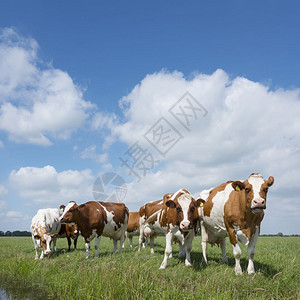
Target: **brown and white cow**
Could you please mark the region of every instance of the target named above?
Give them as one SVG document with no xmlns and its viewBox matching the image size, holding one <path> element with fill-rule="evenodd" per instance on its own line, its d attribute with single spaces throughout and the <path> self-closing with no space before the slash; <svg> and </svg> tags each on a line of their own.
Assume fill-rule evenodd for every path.
<svg viewBox="0 0 300 300">
<path fill-rule="evenodd" d="M 266 181 L 261 174 L 252 173 L 246 181 L 230 181 L 210 190 L 208 197 L 200 213 L 203 259 L 207 264 L 206 251 L 207 242 L 212 244 L 216 243 L 221 245 L 223 261 L 227 263 L 225 244 L 225 239 L 228 235 L 233 248 L 233 252 L 235 259 L 235 274 L 242 274 L 242 270 L 240 264 L 241 250 L 238 244 L 240 242 L 248 246 L 248 253 L 249 261 L 247 270 L 249 274 L 255 273 L 253 260 L 255 251 L 255 247 L 260 230 L 260 225 L 264 215 L 264 209 L 266 209 L 266 200 L 268 189 L 273 184 L 274 179 L 271 175 Z"/>
<path fill-rule="evenodd" d="M 75 240 L 74 241 L 74 249 L 76 249 L 77 243 L 78 238 L 79 234 L 78 226 L 76 224 L 72 225 L 68 224 L 61 224 L 61 228 L 58 234 L 58 238 L 65 238 L 66 236 L 68 243 L 68 252 L 70 252 L 71 244 L 71 239 Z M 61 205 L 59 209 L 63 212 L 65 208 L 65 205 Z"/>
<path fill-rule="evenodd" d="M 151 238 L 150 239 L 150 252 L 154 254 L 154 239 L 157 235 L 158 234 L 165 234 L 164 230 L 160 230 L 159 222 L 158 224 L 157 222 L 156 231 L 152 229 L 154 223 L 158 220 L 157 216 L 158 212 L 162 209 L 163 205 L 163 200 L 159 200 L 155 201 L 152 201 L 145 204 L 140 208 L 139 213 L 139 231 L 140 229 L 139 238 L 139 246 L 138 250 L 140 253 L 142 245 L 144 246 L 145 239 Z"/>
<path fill-rule="evenodd" d="M 133 247 L 133 236 L 139 236 L 139 212 L 129 212 L 128 224 L 126 233 L 125 234 L 126 237 L 129 238 L 130 242 L 130 247 Z M 124 245 L 123 246 L 124 248 Z"/>
<path fill-rule="evenodd" d="M 117 241 L 120 240 L 120 247 L 119 251 L 121 253 L 128 222 L 128 208 L 122 203 L 100 202 L 92 201 L 79 205 L 72 201 L 66 206 L 65 210 L 60 218 L 60 223 L 72 224 L 76 223 L 83 237 L 84 237 L 86 250 L 86 258 L 90 257 L 89 256 L 90 243 L 95 237 L 95 257 L 98 257 L 98 249 L 100 241 L 100 237 L 103 236 L 113 239 L 114 253 L 117 251 Z"/>
<path fill-rule="evenodd" d="M 166 247 L 163 261 L 159 269 L 166 269 L 168 259 L 172 254 L 172 241 L 176 238 L 180 243 L 186 254 L 185 263 L 186 266 L 191 266 L 190 254 L 192 247 L 192 242 L 196 232 L 198 219 L 199 217 L 197 208 L 200 206 L 201 200 L 195 201 L 191 194 L 186 189 L 181 189 L 173 194 L 167 194 L 164 196 L 163 201 L 158 201 L 146 204 L 145 207 L 145 223 L 143 231 L 149 233 L 151 237 L 156 234 L 163 233 L 166 235 Z"/>
<path fill-rule="evenodd" d="M 51 254 L 51 250 L 50 246 L 53 241 L 53 247 L 52 251 L 54 252 L 56 249 L 56 239 L 57 235 L 61 228 L 61 225 L 59 221 L 59 210 L 56 208 L 48 208 L 46 209 L 42 209 L 38 210 L 37 214 L 33 218 L 31 224 L 31 228 L 32 238 L 34 245 L 36 254 L 35 255 L 35 259 L 38 259 L 38 248 L 42 248 L 40 259 L 41 259 L 46 255 Z"/>
</svg>

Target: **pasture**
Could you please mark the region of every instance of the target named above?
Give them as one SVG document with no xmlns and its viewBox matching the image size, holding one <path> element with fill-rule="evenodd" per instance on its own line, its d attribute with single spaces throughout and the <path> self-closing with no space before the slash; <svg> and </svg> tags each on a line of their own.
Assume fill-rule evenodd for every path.
<svg viewBox="0 0 300 300">
<path fill-rule="evenodd" d="M 208 266 L 204 267 L 201 262 L 202 257 L 200 237 L 196 237 L 193 243 L 192 258 L 193 266 L 189 268 L 184 266 L 184 260 L 177 258 L 179 245 L 173 245 L 173 258 L 169 259 L 167 269 L 158 270 L 163 258 L 165 240 L 162 236 L 155 240 L 155 254 L 149 255 L 150 248 L 142 249 L 141 253 L 136 252 L 138 239 L 134 236 L 134 249 L 129 248 L 129 240 L 125 241 L 124 253 L 112 255 L 112 242 L 107 238 L 102 238 L 100 244 L 99 258 L 93 258 L 93 241 L 91 245 L 91 258 L 86 261 L 83 239 L 79 237 L 77 250 L 73 250 L 73 243 L 71 252 L 66 252 L 67 246 L 67 239 L 60 239 L 57 243 L 57 252 L 49 257 L 35 261 L 33 244 L 30 237 L 0 237 L 0 287 L 20 299 L 28 297 L 32 299 L 300 299 L 300 237 L 259 237 L 256 248 L 255 259 L 256 275 L 249 275 L 245 272 L 247 265 L 247 255 L 246 248 L 242 246 L 243 255 L 241 262 L 244 273 L 240 276 L 234 275 L 234 259 L 230 245 L 227 240 L 227 250 L 229 265 L 219 263 L 221 248 L 208 246 Z"/>
</svg>

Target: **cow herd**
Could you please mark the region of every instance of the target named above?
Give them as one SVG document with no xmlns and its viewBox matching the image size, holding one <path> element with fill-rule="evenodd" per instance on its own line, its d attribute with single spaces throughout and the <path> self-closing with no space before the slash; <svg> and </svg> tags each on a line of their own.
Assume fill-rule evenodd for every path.
<svg viewBox="0 0 300 300">
<path fill-rule="evenodd" d="M 132 236 L 139 236 L 139 243 L 138 252 L 145 246 L 145 242 L 150 240 L 150 252 L 154 254 L 154 238 L 161 233 L 166 236 L 166 245 L 163 260 L 159 269 L 166 268 L 168 259 L 172 257 L 172 243 L 176 241 L 180 245 L 179 257 L 185 257 L 185 266 L 191 266 L 191 260 L 190 256 L 193 240 L 199 228 L 201 229 L 203 262 L 207 263 L 206 249 L 207 243 L 220 245 L 222 252 L 222 261 L 227 263 L 225 244 L 225 239 L 228 235 L 235 259 L 235 274 L 242 274 L 240 263 L 241 251 L 238 242 L 248 246 L 248 256 L 249 260 L 247 270 L 250 275 L 255 272 L 253 260 L 256 244 L 260 230 L 260 225 L 263 218 L 268 189 L 273 184 L 274 179 L 271 175 L 266 181 L 261 174 L 252 173 L 247 180 L 229 181 L 214 188 L 201 192 L 199 197 L 195 198 L 185 189 L 181 189 L 174 193 L 165 194 L 161 200 L 148 202 L 142 206 L 138 212 L 130 212 L 124 203 L 113 203 L 92 201 L 79 205 L 72 201 L 65 206 L 61 206 L 62 213 L 57 209 L 40 209 L 32 220 L 31 227 L 32 237 L 36 252 L 35 258 L 38 259 L 38 247 L 42 248 L 41 258 L 50 253 L 50 243 L 53 242 L 53 251 L 55 251 L 56 238 L 66 236 L 68 239 L 69 251 L 72 237 L 75 249 L 79 231 L 84 239 L 87 259 L 90 253 L 90 243 L 94 238 L 95 256 L 97 258 L 101 235 L 113 239 L 114 254 L 117 250 L 117 241 L 120 241 L 119 252 L 121 252 L 126 235 L 129 239 L 132 247 Z"/>
</svg>

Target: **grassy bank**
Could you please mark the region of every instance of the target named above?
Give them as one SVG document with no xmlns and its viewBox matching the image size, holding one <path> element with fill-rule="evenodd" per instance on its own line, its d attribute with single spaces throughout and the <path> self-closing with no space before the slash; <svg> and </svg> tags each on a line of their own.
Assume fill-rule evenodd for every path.
<svg viewBox="0 0 300 300">
<path fill-rule="evenodd" d="M 136 253 L 136 248 L 130 249 L 127 240 L 125 250 L 122 254 L 112 255 L 112 243 L 109 239 L 103 238 L 100 243 L 100 257 L 86 260 L 83 240 L 80 236 L 78 243 L 78 251 L 65 252 L 68 242 L 64 239 L 59 240 L 57 244 L 58 252 L 49 258 L 42 260 L 35 261 L 33 245 L 31 239 L 26 237 L 0 237 L 0 286 L 20 298 L 27 296 L 35 299 L 170 299 L 296 299 L 300 296 L 299 292 L 300 280 L 300 238 L 294 237 L 260 237 L 257 244 L 255 258 L 256 275 L 246 275 L 246 271 L 242 276 L 236 276 L 233 269 L 234 263 L 231 246 L 227 243 L 227 250 L 230 266 L 219 263 L 220 251 L 218 247 L 208 248 L 208 255 L 209 265 L 205 268 L 201 263 L 201 247 L 200 236 L 194 240 L 192 255 L 193 267 L 189 268 L 185 267 L 183 260 L 177 258 L 178 250 L 178 245 L 174 246 L 174 257 L 170 259 L 166 270 L 158 270 L 163 257 L 165 240 L 161 237 L 156 239 L 155 255 L 150 255 L 148 247 L 140 253 Z M 242 247 L 243 252 L 242 267 L 245 272 L 247 265 L 246 247 Z M 134 239 L 135 245 L 137 245 L 137 238 Z"/>
</svg>

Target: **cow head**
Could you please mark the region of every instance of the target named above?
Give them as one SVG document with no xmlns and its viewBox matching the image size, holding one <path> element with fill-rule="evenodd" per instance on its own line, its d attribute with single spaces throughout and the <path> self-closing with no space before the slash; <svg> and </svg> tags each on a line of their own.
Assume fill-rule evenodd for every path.
<svg viewBox="0 0 300 300">
<path fill-rule="evenodd" d="M 165 202 L 165 205 L 169 208 L 167 211 L 167 218 L 169 225 L 170 223 L 174 226 L 178 226 L 180 230 L 184 232 L 192 230 L 195 226 L 199 216 L 198 213 L 198 209 L 197 209 L 200 205 L 201 201 L 199 199 L 195 201 L 191 194 L 186 190 L 181 189 L 171 196 L 170 199 Z"/>
<path fill-rule="evenodd" d="M 76 239 L 74 238 L 78 237 L 79 233 L 79 230 L 77 225 L 76 224 L 74 225 L 67 224 L 66 227 L 66 229 L 69 233 L 71 238 Z"/>
<path fill-rule="evenodd" d="M 66 207 L 64 209 L 63 213 L 60 217 L 59 219 L 60 223 L 65 224 L 69 224 L 74 225 L 75 223 L 74 218 L 76 218 L 77 210 L 78 205 L 73 201 L 70 201 Z"/>
<path fill-rule="evenodd" d="M 238 191 L 242 190 L 245 193 L 247 201 L 247 205 L 251 210 L 255 214 L 260 214 L 266 207 L 266 200 L 267 196 L 268 188 L 273 185 L 274 179 L 271 175 L 266 181 L 262 175 L 257 173 L 252 173 L 246 181 L 242 182 L 238 181 L 233 182 L 232 185 L 233 188 Z"/>
<path fill-rule="evenodd" d="M 51 253 L 51 248 L 50 248 L 52 240 L 51 235 L 47 233 L 46 229 L 44 228 L 39 228 L 38 233 L 39 234 L 35 234 L 34 237 L 39 243 L 39 244 L 43 251 L 45 255 L 47 255 Z"/>
</svg>

